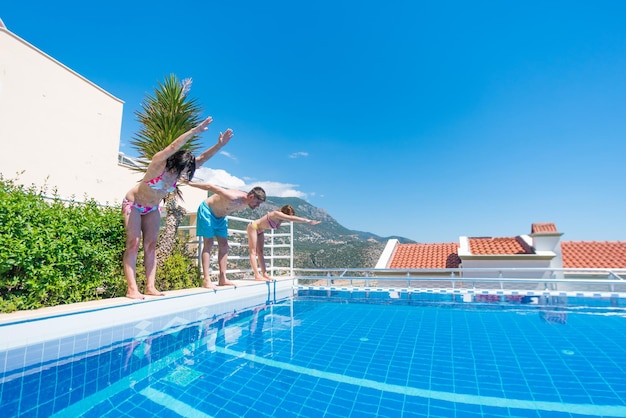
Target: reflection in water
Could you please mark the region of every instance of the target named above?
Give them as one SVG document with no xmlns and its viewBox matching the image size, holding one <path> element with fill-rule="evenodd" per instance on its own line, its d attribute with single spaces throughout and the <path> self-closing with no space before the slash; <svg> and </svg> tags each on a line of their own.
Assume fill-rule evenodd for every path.
<svg viewBox="0 0 626 418">
<path fill-rule="evenodd" d="M 248 345 L 248 349 L 251 354 L 256 354 L 261 352 L 263 347 L 264 341 L 263 330 L 265 321 L 265 317 L 269 311 L 267 304 L 253 308 L 251 319 L 249 324 Z"/>
<path fill-rule="evenodd" d="M 542 296 L 540 299 L 541 304 L 540 319 L 550 324 L 560 324 L 564 325 L 567 324 L 567 312 L 563 310 L 567 308 L 567 297 L 553 296 Z"/>
</svg>

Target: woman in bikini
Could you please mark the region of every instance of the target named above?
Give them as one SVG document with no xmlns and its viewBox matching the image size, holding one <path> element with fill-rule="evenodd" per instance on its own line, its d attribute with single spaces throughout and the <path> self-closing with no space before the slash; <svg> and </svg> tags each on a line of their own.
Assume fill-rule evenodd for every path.
<svg viewBox="0 0 626 418">
<path fill-rule="evenodd" d="M 250 262 L 254 275 L 255 280 L 260 281 L 274 281 L 266 272 L 266 267 L 264 257 L 264 231 L 267 229 L 278 229 L 283 221 L 288 221 L 302 223 L 307 223 L 311 225 L 316 225 L 322 222 L 295 216 L 295 212 L 292 206 L 286 205 L 280 209 L 268 213 L 263 217 L 248 224 L 247 229 Z M 257 257 L 261 270 L 260 274 L 257 262 Z"/>
<path fill-rule="evenodd" d="M 146 275 L 146 294 L 160 296 L 164 294 L 155 288 L 156 273 L 156 247 L 160 225 L 160 216 L 159 203 L 167 194 L 175 191 L 177 183 L 181 177 L 191 180 L 194 175 L 196 167 L 200 166 L 210 158 L 222 147 L 228 143 L 234 133 L 228 128 L 224 133 L 220 133 L 217 143 L 196 158 L 190 151 L 180 150 L 190 138 L 203 132 L 208 129 L 208 125 L 213 121 L 211 116 L 196 126 L 180 136 L 164 149 L 154 155 L 147 168 L 143 179 L 132 187 L 125 196 L 122 204 L 126 234 L 126 247 L 123 258 L 123 266 L 128 288 L 126 296 L 135 299 L 143 299 L 144 295 L 139 291 L 136 281 L 136 262 L 142 234 L 143 234 L 144 260 Z"/>
</svg>

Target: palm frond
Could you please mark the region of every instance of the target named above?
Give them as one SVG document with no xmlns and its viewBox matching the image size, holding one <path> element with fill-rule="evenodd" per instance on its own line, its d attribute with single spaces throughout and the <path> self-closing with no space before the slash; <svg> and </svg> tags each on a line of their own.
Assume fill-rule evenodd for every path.
<svg viewBox="0 0 626 418">
<path fill-rule="evenodd" d="M 140 158 L 151 160 L 154 155 L 169 145 L 180 135 L 197 125 L 201 120 L 201 107 L 196 98 L 189 97 L 191 79 L 186 79 L 181 82 L 175 75 L 171 74 L 165 78 L 163 82 L 159 82 L 152 95 L 147 95 L 135 114 L 137 121 L 141 124 L 141 128 L 131 139 L 130 143 L 137 151 Z M 182 148 L 194 152 L 199 148 L 199 136 L 192 136 Z M 140 167 L 139 171 L 145 171 L 146 167 Z"/>
</svg>

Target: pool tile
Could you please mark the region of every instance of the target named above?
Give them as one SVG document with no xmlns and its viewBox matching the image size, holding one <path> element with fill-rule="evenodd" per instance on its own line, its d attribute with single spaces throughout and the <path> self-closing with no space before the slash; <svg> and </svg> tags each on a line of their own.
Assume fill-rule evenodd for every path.
<svg viewBox="0 0 626 418">
<path fill-rule="evenodd" d="M 5 354 L 5 365 L 10 357 L 21 367 L 53 352 L 61 353 L 67 350 L 84 351 L 41 370 L 42 381 L 36 401 L 22 395 L 24 405 L 47 405 L 48 410 L 55 410 L 84 396 L 96 397 L 130 376 L 138 376 L 131 394 L 152 385 L 178 399 L 183 403 L 213 416 L 244 416 L 251 406 L 260 415 L 271 416 L 282 412 L 292 416 L 305 417 L 311 415 L 342 416 L 377 413 L 381 416 L 393 416 L 394 411 L 403 410 L 403 416 L 546 416 L 553 416 L 545 410 L 542 414 L 526 409 L 509 409 L 504 406 L 475 405 L 450 402 L 446 394 L 479 395 L 532 401 L 569 402 L 573 405 L 593 403 L 623 404 L 626 397 L 626 386 L 620 364 L 606 358 L 624 358 L 624 343 L 616 344 L 613 337 L 623 328 L 625 318 L 606 318 L 592 326 L 585 323 L 599 318 L 568 314 L 567 325 L 542 322 L 532 311 L 522 316 L 518 312 L 457 309 L 415 305 L 391 309 L 387 306 L 324 304 L 303 301 L 295 303 L 295 316 L 302 325 L 272 329 L 268 320 L 264 321 L 264 336 L 254 338 L 249 327 L 251 312 L 242 312 L 224 328 L 225 334 L 213 340 L 194 324 L 182 326 L 183 318 L 199 316 L 192 313 L 137 322 L 134 326 L 64 338 L 61 342 Z M 167 407 L 149 400 L 127 401 L 128 396 L 116 396 L 124 402 L 115 402 L 117 415 L 112 413 L 109 401 L 96 402 L 98 415 L 90 409 L 89 416 L 132 416 L 143 413 L 171 414 Z M 133 338 L 146 338 L 162 324 L 175 324 L 171 332 L 154 334 L 149 357 L 137 348 L 129 351 Z M 243 354 L 256 353 L 258 361 L 215 353 L 211 346 L 225 347 Z M 173 362 L 154 372 L 154 383 L 141 376 L 149 365 L 165 360 Z M 175 367 L 198 368 L 192 379 L 173 379 Z M 434 389 L 444 397 L 436 400 L 410 394 Z M 6 381 L 1 388 L 3 408 L 6 394 L 15 390 Z M 28 379 L 22 379 L 19 390 L 32 389 Z M 275 312 L 288 317 L 290 311 L 276 305 Z M 104 347 L 96 350 L 91 343 L 97 339 Z M 338 327 L 335 318 L 340 318 L 348 327 Z M 212 336 L 217 330 L 214 326 L 204 329 Z M 168 360 L 172 352 L 179 352 L 178 358 Z M 316 370 L 312 376 L 297 371 Z M 53 404 L 43 398 L 55 398 Z M 314 332 L 304 332 L 304 325 Z"/>
</svg>

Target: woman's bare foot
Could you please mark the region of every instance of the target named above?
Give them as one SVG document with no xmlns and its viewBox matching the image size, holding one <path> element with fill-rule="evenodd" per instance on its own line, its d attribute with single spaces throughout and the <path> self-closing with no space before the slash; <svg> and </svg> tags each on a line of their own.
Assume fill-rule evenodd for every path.
<svg viewBox="0 0 626 418">
<path fill-rule="evenodd" d="M 146 289 L 146 295 L 157 296 L 165 296 L 165 294 L 163 292 L 159 291 L 155 288 L 149 288 L 151 289 Z"/>
<path fill-rule="evenodd" d="M 211 280 L 203 280 L 202 287 L 205 288 L 213 290 L 216 290 L 217 288 L 218 287 L 214 284 L 213 284 Z"/>
<path fill-rule="evenodd" d="M 145 296 L 141 293 L 138 291 L 128 291 L 126 295 L 127 298 L 142 300 L 145 299 Z"/>
<path fill-rule="evenodd" d="M 221 286 L 232 286 L 236 287 L 235 283 L 232 282 L 232 281 L 225 279 L 222 281 L 218 282 L 218 285 Z"/>
<path fill-rule="evenodd" d="M 263 274 L 263 277 L 268 281 L 274 281 L 276 280 L 272 277 L 266 274 Z"/>
<path fill-rule="evenodd" d="M 265 276 L 258 276 L 253 280 L 258 281 L 263 281 L 267 282 L 272 281 L 272 279 Z"/>
</svg>

